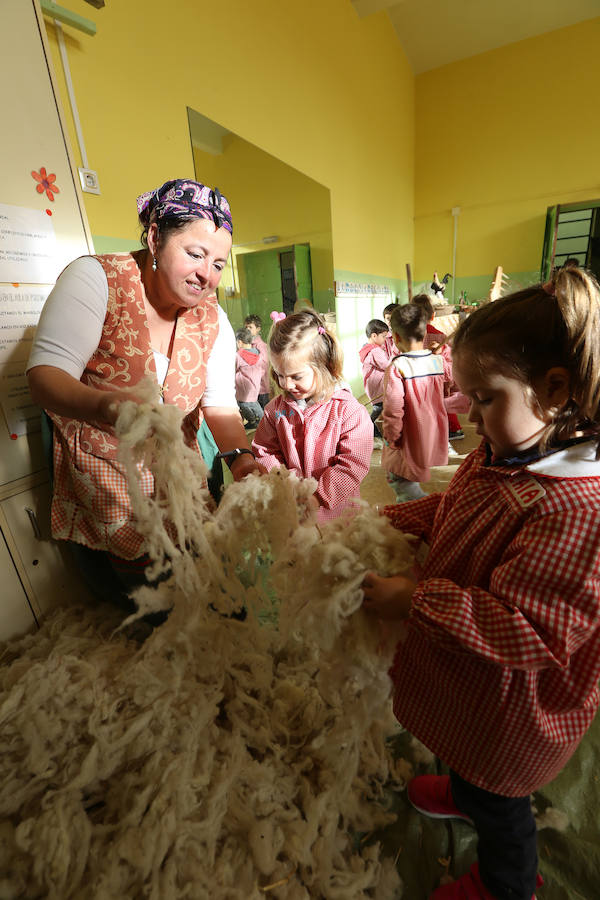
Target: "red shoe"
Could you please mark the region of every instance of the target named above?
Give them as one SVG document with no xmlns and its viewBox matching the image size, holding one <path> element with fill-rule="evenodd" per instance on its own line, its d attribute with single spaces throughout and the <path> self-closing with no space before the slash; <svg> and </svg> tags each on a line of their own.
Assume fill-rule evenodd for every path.
<svg viewBox="0 0 600 900">
<path fill-rule="evenodd" d="M 429 900 L 497 900 L 485 886 L 481 880 L 479 874 L 478 864 L 474 863 L 471 868 L 467 873 L 457 880 L 448 884 L 439 887 L 430 895 Z M 539 873 L 536 877 L 536 887 L 540 887 L 544 882 Z M 535 900 L 534 894 L 531 900 Z"/>
<path fill-rule="evenodd" d="M 473 825 L 472 820 L 457 808 L 452 797 L 449 776 L 442 776 L 424 775 L 413 778 L 409 783 L 407 789 L 407 795 L 413 807 L 423 814 L 433 818 L 459 818 Z"/>
</svg>

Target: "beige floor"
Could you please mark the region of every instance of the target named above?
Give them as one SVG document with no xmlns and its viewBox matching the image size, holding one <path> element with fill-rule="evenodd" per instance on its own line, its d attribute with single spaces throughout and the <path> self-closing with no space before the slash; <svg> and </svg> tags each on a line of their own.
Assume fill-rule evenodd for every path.
<svg viewBox="0 0 600 900">
<path fill-rule="evenodd" d="M 480 438 L 475 432 L 475 426 L 467 420 L 467 415 L 458 416 L 466 437 L 451 443 L 457 455 L 449 458 L 448 466 L 432 467 L 432 477 L 429 482 L 421 484 L 422 489 L 428 493 L 443 491 L 451 479 L 457 467 L 471 450 L 479 444 Z M 374 450 L 369 471 L 361 486 L 361 497 L 377 507 L 396 502 L 393 489 L 387 484 L 385 471 L 381 468 L 381 450 Z"/>
</svg>

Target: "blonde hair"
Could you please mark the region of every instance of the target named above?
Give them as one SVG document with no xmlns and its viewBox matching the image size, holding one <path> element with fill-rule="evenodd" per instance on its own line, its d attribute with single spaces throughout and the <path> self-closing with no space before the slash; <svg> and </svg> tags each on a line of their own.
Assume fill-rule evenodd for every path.
<svg viewBox="0 0 600 900">
<path fill-rule="evenodd" d="M 534 385 L 552 367 L 560 366 L 568 370 L 570 397 L 544 431 L 540 445 L 542 449 L 553 446 L 574 436 L 579 429 L 599 436 L 597 458 L 600 458 L 600 289 L 594 275 L 581 268 L 569 267 L 558 270 L 550 282 L 533 286 L 500 299 L 475 311 L 460 325 L 453 337 L 453 354 L 470 353 L 482 372 L 492 366 L 508 377 L 516 378 L 530 388 L 532 397 L 536 403 Z"/>
<path fill-rule="evenodd" d="M 286 357 L 298 354 L 307 354 L 307 363 L 315 374 L 315 398 L 319 401 L 328 400 L 339 385 L 339 380 L 342 374 L 343 362 L 343 354 L 336 337 L 327 329 L 325 321 L 314 309 L 304 309 L 274 323 L 269 334 L 269 349 L 271 354 Z M 271 366 L 271 376 L 277 386 L 277 377 Z"/>
</svg>

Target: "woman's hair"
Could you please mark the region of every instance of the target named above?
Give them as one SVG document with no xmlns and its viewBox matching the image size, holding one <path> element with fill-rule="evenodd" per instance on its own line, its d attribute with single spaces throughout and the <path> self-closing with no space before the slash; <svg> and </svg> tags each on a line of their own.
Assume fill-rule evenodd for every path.
<svg viewBox="0 0 600 900">
<path fill-rule="evenodd" d="M 569 373 L 569 399 L 546 428 L 541 441 L 541 448 L 556 446 L 560 441 L 572 438 L 577 430 L 600 435 L 600 289 L 592 274 L 580 268 L 569 267 L 558 270 L 550 283 L 533 286 L 500 299 L 476 310 L 461 323 L 453 337 L 453 354 L 468 353 L 483 373 L 491 367 L 507 377 L 516 378 L 529 387 L 533 406 L 537 403 L 535 385 L 551 367 L 564 367 Z M 596 455 L 600 456 L 600 439 Z"/>
<path fill-rule="evenodd" d="M 435 310 L 433 304 L 428 294 L 424 293 L 421 293 L 414 296 L 410 302 L 421 307 L 426 310 L 429 322 L 434 316 Z"/>
<path fill-rule="evenodd" d="M 390 324 L 393 332 L 398 334 L 405 340 L 409 340 L 422 341 L 426 333 L 428 317 L 424 307 L 418 304 L 409 303 L 402 305 L 398 305 L 392 313 Z"/>
<path fill-rule="evenodd" d="M 172 233 L 186 228 L 189 224 L 198 218 L 194 216 L 185 217 L 164 215 L 160 219 L 160 221 L 156 223 L 157 227 L 157 240 L 158 246 L 165 242 Z M 143 248 L 147 249 L 148 245 L 147 240 L 149 225 L 145 225 L 140 237 L 140 242 Z"/>
<path fill-rule="evenodd" d="M 328 331 L 323 317 L 313 309 L 306 309 L 290 315 L 274 323 L 269 336 L 269 349 L 271 354 L 287 357 L 297 354 L 307 354 L 307 363 L 315 374 L 316 398 L 321 401 L 329 399 L 338 385 L 343 366 L 343 353 L 335 335 Z M 278 384 L 276 375 L 272 369 L 271 374 L 276 384 Z"/>
</svg>

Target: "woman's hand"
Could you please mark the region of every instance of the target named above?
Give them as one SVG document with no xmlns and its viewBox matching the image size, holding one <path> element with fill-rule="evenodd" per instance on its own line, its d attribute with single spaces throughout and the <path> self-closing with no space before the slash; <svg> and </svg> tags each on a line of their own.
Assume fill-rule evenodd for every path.
<svg viewBox="0 0 600 900">
<path fill-rule="evenodd" d="M 33 401 L 41 407 L 57 414 L 95 425 L 114 425 L 118 414 L 119 404 L 127 400 L 139 401 L 133 394 L 120 391 L 106 391 L 84 384 L 66 372 L 55 367 L 40 365 L 29 370 L 28 377 L 30 391 Z"/>
<path fill-rule="evenodd" d="M 99 424 L 106 424 L 114 426 L 118 417 L 120 405 L 124 400 L 133 400 L 133 396 L 128 396 L 115 392 L 105 392 L 103 391 L 98 403 L 98 409 L 97 420 Z"/>
<path fill-rule="evenodd" d="M 238 408 L 220 407 L 204 407 L 203 411 L 205 420 L 220 451 L 227 452 L 234 448 L 242 448 L 250 450 L 247 433 L 244 428 Z M 255 459 L 250 453 L 243 453 L 233 460 L 230 466 L 231 473 L 235 481 L 239 481 L 250 473 L 263 474 L 267 471 Z"/>
<path fill-rule="evenodd" d="M 266 473 L 266 469 L 256 461 L 256 460 L 250 453 L 245 453 L 240 455 L 231 463 L 230 470 L 235 482 L 239 481 L 250 474 L 256 474 L 260 475 Z"/>
<path fill-rule="evenodd" d="M 363 606 L 366 611 L 375 615 L 380 619 L 389 620 L 402 620 L 408 617 L 412 603 L 412 597 L 417 584 L 411 579 L 400 575 L 388 577 L 383 577 L 369 571 L 364 577 L 362 585 L 364 596 Z"/>
</svg>

